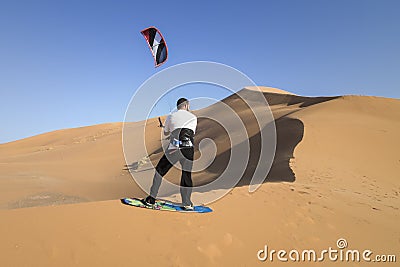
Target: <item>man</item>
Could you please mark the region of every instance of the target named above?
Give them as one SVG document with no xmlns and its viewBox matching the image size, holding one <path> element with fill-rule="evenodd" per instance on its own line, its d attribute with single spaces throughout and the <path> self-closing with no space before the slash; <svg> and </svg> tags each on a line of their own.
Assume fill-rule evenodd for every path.
<svg viewBox="0 0 400 267">
<path fill-rule="evenodd" d="M 182 206 L 187 210 L 193 210 L 193 204 L 190 199 L 193 185 L 191 176 L 191 172 L 193 163 L 194 149 L 194 136 L 197 124 L 197 117 L 189 111 L 189 101 L 185 98 L 180 98 L 177 102 L 177 111 L 168 116 L 165 122 L 164 133 L 166 135 L 170 134 L 170 143 L 165 153 L 157 164 L 152 186 L 150 190 L 150 195 L 143 199 L 143 203 L 146 205 L 154 205 L 158 192 L 163 177 L 178 160 L 181 164 L 182 170 L 180 186 L 180 191 L 182 199 Z"/>
</svg>

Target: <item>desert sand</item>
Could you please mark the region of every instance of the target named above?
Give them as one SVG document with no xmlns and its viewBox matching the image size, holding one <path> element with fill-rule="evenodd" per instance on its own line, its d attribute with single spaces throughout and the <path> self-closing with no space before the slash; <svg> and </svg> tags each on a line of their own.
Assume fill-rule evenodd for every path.
<svg viewBox="0 0 400 267">
<path fill-rule="evenodd" d="M 142 197 L 146 194 L 136 185 L 128 170 L 138 168 L 141 157 L 126 166 L 122 149 L 122 123 L 113 123 L 56 131 L 0 145 L 0 266 L 256 266 L 285 264 L 277 260 L 261 262 L 257 258 L 257 252 L 263 248 L 292 250 L 337 248 L 336 241 L 340 238 L 346 238 L 349 249 L 371 250 L 376 254 L 397 254 L 397 263 L 381 264 L 387 266 L 396 266 L 400 260 L 400 176 L 400 100 L 368 96 L 351 96 L 315 97 L 299 96 L 276 88 L 262 87 L 263 95 L 268 101 L 275 120 L 277 135 L 277 149 L 271 171 L 262 186 L 254 193 L 248 193 L 248 182 L 245 178 L 226 196 L 210 205 L 214 211 L 207 214 L 188 214 L 152 211 L 122 205 L 119 199 L 125 197 Z M 155 163 L 161 157 L 159 121 L 155 118 L 147 122 L 148 132 L 146 143 L 151 154 L 150 161 Z M 207 183 L 223 171 L 226 153 L 218 153 L 216 162 L 206 171 L 193 175 L 195 184 Z M 250 133 L 255 130 L 245 106 L 233 95 L 222 101 L 240 113 Z M 199 122 L 197 141 L 204 137 L 222 138 L 223 130 L 204 120 Z M 332 262 L 327 259 L 318 266 L 364 266 L 372 263 L 360 262 Z M 220 107 L 216 104 L 196 112 L 204 114 L 218 112 Z M 173 169 L 165 178 L 179 181 L 179 171 Z M 298 263 L 288 262 L 289 266 L 311 266 L 309 262 Z M 246 88 L 245 93 L 251 98 L 255 88 Z M 246 173 L 251 173 L 252 162 L 257 157 L 253 155 Z M 142 170 L 151 178 L 154 169 Z M 249 141 L 253 147 L 257 147 L 257 137 Z M 228 149 L 221 141 L 219 149 Z"/>
</svg>

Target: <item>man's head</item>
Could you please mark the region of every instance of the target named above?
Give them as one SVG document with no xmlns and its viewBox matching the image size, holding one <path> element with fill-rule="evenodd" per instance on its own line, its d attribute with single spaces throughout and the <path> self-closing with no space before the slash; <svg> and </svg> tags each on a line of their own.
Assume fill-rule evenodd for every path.
<svg viewBox="0 0 400 267">
<path fill-rule="evenodd" d="M 185 98 L 180 98 L 177 102 L 177 109 L 180 110 L 187 110 L 188 112 L 189 108 L 189 101 Z"/>
</svg>

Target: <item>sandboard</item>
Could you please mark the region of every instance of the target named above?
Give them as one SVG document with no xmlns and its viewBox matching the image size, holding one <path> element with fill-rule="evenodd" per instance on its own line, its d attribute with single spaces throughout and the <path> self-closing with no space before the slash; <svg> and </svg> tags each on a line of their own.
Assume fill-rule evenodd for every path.
<svg viewBox="0 0 400 267">
<path fill-rule="evenodd" d="M 181 206 L 177 204 L 162 200 L 156 200 L 156 204 L 151 206 L 145 205 L 140 199 L 136 198 L 124 198 L 120 201 L 124 204 L 137 207 L 150 209 L 164 211 L 182 212 L 189 213 L 205 213 L 212 212 L 212 211 L 213 210 L 208 207 L 204 206 L 194 206 L 194 210 L 186 210 Z"/>
</svg>

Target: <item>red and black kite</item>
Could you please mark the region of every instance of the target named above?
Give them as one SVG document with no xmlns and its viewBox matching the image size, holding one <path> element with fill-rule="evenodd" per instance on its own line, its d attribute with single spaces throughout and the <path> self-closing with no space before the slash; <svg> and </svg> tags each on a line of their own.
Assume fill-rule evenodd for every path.
<svg viewBox="0 0 400 267">
<path fill-rule="evenodd" d="M 166 43 L 161 33 L 157 28 L 153 27 L 149 27 L 141 31 L 142 34 L 146 40 L 148 44 L 154 58 L 155 62 L 155 67 L 159 67 L 161 65 L 166 62 L 168 55 L 168 51 Z"/>
</svg>

